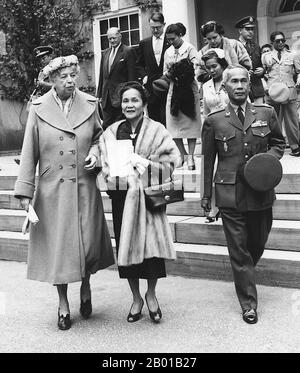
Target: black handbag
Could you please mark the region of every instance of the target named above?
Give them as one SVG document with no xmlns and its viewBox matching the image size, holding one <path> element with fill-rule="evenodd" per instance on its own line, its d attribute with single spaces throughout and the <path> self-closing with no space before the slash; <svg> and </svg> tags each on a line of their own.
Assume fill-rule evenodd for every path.
<svg viewBox="0 0 300 373">
<path fill-rule="evenodd" d="M 144 189 L 145 198 L 146 204 L 146 208 L 150 211 L 156 211 L 164 207 L 165 208 L 167 204 L 183 201 L 184 199 L 184 192 L 182 180 L 172 180 L 172 181 L 161 184 L 151 186 Z"/>
</svg>

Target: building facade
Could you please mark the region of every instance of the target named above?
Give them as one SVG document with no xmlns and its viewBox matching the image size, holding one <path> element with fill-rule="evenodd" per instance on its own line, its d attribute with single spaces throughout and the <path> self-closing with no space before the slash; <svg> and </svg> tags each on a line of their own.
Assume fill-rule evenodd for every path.
<svg viewBox="0 0 300 373">
<path fill-rule="evenodd" d="M 171 23 L 181 21 L 187 28 L 187 33 L 185 39 L 200 49 L 204 41 L 200 34 L 200 25 L 212 19 L 224 25 L 226 36 L 234 38 L 238 37 L 238 33 L 234 26 L 235 22 L 239 19 L 247 15 L 253 15 L 257 20 L 258 28 L 257 37 L 260 45 L 268 43 L 270 33 L 275 30 L 281 30 L 286 34 L 287 42 L 291 49 L 300 49 L 300 0 L 295 0 L 186 0 L 162 0 L 158 2 L 165 17 L 167 25 Z M 93 34 L 95 58 L 95 76 L 97 82 L 101 56 L 101 51 L 107 47 L 105 33 L 108 27 L 117 26 L 121 28 L 125 44 L 136 46 L 139 40 L 148 36 L 150 31 L 148 25 L 148 14 L 140 9 L 135 0 L 111 0 L 111 10 L 104 14 L 95 14 L 93 25 Z"/>
</svg>

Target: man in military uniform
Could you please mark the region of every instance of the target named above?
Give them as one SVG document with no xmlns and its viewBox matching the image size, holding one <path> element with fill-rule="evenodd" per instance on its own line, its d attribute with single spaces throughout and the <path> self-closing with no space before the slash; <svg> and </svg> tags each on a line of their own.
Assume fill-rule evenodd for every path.
<svg viewBox="0 0 300 373">
<path fill-rule="evenodd" d="M 290 155 L 298 157 L 300 156 L 300 141 L 299 120 L 297 110 L 297 92 L 296 87 L 300 87 L 300 58 L 299 54 L 292 52 L 286 48 L 286 40 L 284 34 L 280 31 L 275 31 L 270 35 L 270 39 L 273 45 L 273 50 L 262 55 L 262 62 L 268 76 L 267 84 L 269 91 L 266 102 L 274 107 L 278 116 L 281 109 L 284 120 L 287 139 L 292 151 L 291 151 Z M 275 97 L 271 97 L 271 89 L 276 84 L 280 84 L 289 91 L 287 101 L 282 102 Z M 296 74 L 296 84 L 294 80 Z M 281 95 L 279 91 L 277 95 Z"/>
<path fill-rule="evenodd" d="M 237 295 L 243 312 L 243 321 L 252 324 L 257 322 L 257 295 L 255 279 L 255 266 L 262 255 L 272 224 L 272 207 L 275 196 L 274 189 L 264 192 L 255 191 L 245 182 L 243 168 L 254 155 L 260 153 L 268 153 L 280 159 L 284 153 L 285 143 L 274 109 L 267 105 L 254 105 L 246 101 L 251 87 L 247 70 L 241 66 L 234 66 L 228 68 L 224 74 L 224 84 L 231 103 L 224 109 L 210 114 L 204 123 L 202 133 L 202 153 L 204 157 L 204 192 L 201 204 L 207 214 L 211 207 L 210 203 L 212 191 L 213 173 L 216 156 L 218 154 L 218 164 L 214 180 L 215 184 L 216 204 L 220 210 L 232 268 Z"/>
<path fill-rule="evenodd" d="M 264 102 L 264 98 L 265 94 L 264 89 L 261 78 L 264 76 L 264 71 L 261 60 L 261 53 L 259 45 L 254 41 L 256 24 L 255 23 L 255 18 L 251 16 L 248 16 L 241 19 L 236 23 L 235 27 L 239 29 L 240 36 L 239 40 L 245 47 L 251 59 L 252 63 L 252 70 L 250 70 L 251 80 L 250 99 L 256 104 L 260 104 Z"/>
</svg>

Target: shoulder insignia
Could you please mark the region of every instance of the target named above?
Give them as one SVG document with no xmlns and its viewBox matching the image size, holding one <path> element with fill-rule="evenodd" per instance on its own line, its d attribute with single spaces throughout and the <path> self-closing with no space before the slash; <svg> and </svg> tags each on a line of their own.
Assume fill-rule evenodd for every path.
<svg viewBox="0 0 300 373">
<path fill-rule="evenodd" d="M 207 115 L 210 116 L 211 116 L 218 113 L 225 111 L 224 107 L 223 109 L 219 109 L 212 112 Z"/>
<path fill-rule="evenodd" d="M 268 104 L 263 103 L 261 104 L 252 104 L 256 107 L 259 107 L 272 108 L 272 106 Z"/>
</svg>

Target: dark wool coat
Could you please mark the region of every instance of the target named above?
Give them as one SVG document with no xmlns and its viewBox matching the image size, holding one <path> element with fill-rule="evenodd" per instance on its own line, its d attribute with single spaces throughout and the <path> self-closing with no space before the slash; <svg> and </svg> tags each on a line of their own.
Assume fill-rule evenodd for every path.
<svg viewBox="0 0 300 373">
<path fill-rule="evenodd" d="M 99 157 L 98 141 L 102 131 L 99 116 L 96 110 L 96 99 L 91 96 L 77 90 L 68 118 L 63 113 L 54 98 L 51 90 L 34 102 L 30 111 L 26 127 L 18 179 L 15 186 L 15 196 L 32 198 L 35 194 L 34 207 L 41 222 L 31 227 L 30 232 L 28 263 L 28 278 L 55 284 L 61 284 L 79 281 L 88 273 L 94 273 L 98 270 L 112 265 L 114 261 L 110 237 L 104 215 L 100 191 L 96 188 L 96 174 L 85 170 L 84 161 L 88 154 L 93 154 Z M 35 192 L 35 177 L 37 162 L 38 167 L 39 182 Z"/>
</svg>

